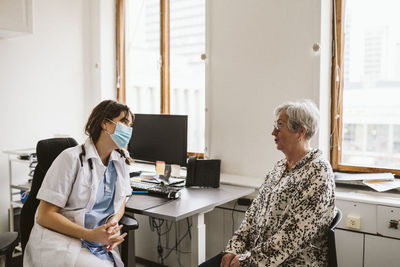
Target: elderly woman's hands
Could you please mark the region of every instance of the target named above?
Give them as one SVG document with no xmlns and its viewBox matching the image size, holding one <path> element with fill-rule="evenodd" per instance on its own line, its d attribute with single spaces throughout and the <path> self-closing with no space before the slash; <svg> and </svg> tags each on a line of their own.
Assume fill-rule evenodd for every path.
<svg viewBox="0 0 400 267">
<path fill-rule="evenodd" d="M 240 267 L 239 256 L 240 255 L 236 255 L 231 261 L 230 265 L 228 266 L 231 267 Z"/>
<path fill-rule="evenodd" d="M 239 256 L 232 253 L 226 253 L 222 258 L 221 262 L 220 267 L 239 267 L 240 265 L 238 260 Z"/>
</svg>

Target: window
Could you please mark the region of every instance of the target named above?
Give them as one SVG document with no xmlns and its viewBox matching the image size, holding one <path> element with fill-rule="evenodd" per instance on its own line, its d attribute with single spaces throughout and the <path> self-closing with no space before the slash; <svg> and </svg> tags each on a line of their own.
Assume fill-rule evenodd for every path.
<svg viewBox="0 0 400 267">
<path fill-rule="evenodd" d="M 118 39 L 124 39 L 125 48 L 121 47 L 125 54 L 119 53 L 121 57 L 120 62 L 124 61 L 125 68 L 120 67 L 121 79 L 124 83 L 119 90 L 119 100 L 124 102 L 137 113 L 172 114 L 188 115 L 188 151 L 200 153 L 204 152 L 205 98 L 205 0 L 119 0 L 123 12 L 118 15 L 120 23 L 120 31 L 126 33 Z"/>
<path fill-rule="evenodd" d="M 400 154 L 400 125 L 394 125 L 393 132 L 393 152 L 395 153 Z"/>
<path fill-rule="evenodd" d="M 332 165 L 336 170 L 351 171 L 391 171 L 400 176 L 400 34 L 400 21 L 397 14 L 400 7 L 400 2 L 396 0 L 335 0 L 335 26 L 334 30 L 335 50 L 332 73 L 332 148 L 331 155 Z"/>
</svg>

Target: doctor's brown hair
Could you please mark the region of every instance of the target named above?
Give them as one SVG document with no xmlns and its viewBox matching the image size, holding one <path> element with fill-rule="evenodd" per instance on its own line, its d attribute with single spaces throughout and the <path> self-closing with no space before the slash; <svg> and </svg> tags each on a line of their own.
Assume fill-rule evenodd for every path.
<svg viewBox="0 0 400 267">
<path fill-rule="evenodd" d="M 124 118 L 128 120 L 129 115 L 133 116 L 132 117 L 132 121 L 134 121 L 135 117 L 133 113 L 130 110 L 128 106 L 120 103 L 113 100 L 104 100 L 95 107 L 90 115 L 85 127 L 85 132 L 92 140 L 94 144 L 96 144 L 100 136 L 102 129 L 101 125 L 103 121 L 108 119 L 112 120 L 117 117 L 123 112 L 125 113 Z M 125 157 L 124 153 L 119 149 L 116 150 Z"/>
</svg>

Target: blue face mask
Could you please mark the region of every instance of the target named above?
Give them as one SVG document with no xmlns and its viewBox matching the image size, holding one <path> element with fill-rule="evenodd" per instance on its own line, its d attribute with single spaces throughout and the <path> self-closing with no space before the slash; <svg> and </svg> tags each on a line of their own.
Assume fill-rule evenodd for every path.
<svg viewBox="0 0 400 267">
<path fill-rule="evenodd" d="M 128 144 L 130 140 L 132 133 L 132 127 L 129 127 L 119 122 L 115 123 L 114 121 L 110 120 L 108 121 L 112 122 L 117 125 L 113 134 L 110 134 L 110 136 L 117 146 L 122 149 L 126 147 Z"/>
</svg>

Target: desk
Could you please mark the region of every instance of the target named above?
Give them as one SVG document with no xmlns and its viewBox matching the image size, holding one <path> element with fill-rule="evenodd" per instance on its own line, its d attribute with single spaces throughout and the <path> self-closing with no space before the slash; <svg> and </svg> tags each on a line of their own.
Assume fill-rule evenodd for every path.
<svg viewBox="0 0 400 267">
<path fill-rule="evenodd" d="M 217 206 L 227 203 L 231 201 L 248 195 L 254 192 L 254 188 L 222 184 L 217 188 L 185 188 L 181 190 L 181 198 L 174 200 L 167 200 L 153 203 L 155 205 L 147 208 L 140 204 L 148 198 L 156 198 L 145 195 L 135 195 L 130 198 L 126 205 L 127 211 L 152 217 L 174 221 L 178 221 L 189 217 L 193 217 L 193 230 L 191 244 L 192 249 L 191 262 L 191 266 L 196 266 L 205 261 L 206 249 L 206 227 L 204 223 L 204 214 L 212 210 Z"/>
</svg>

